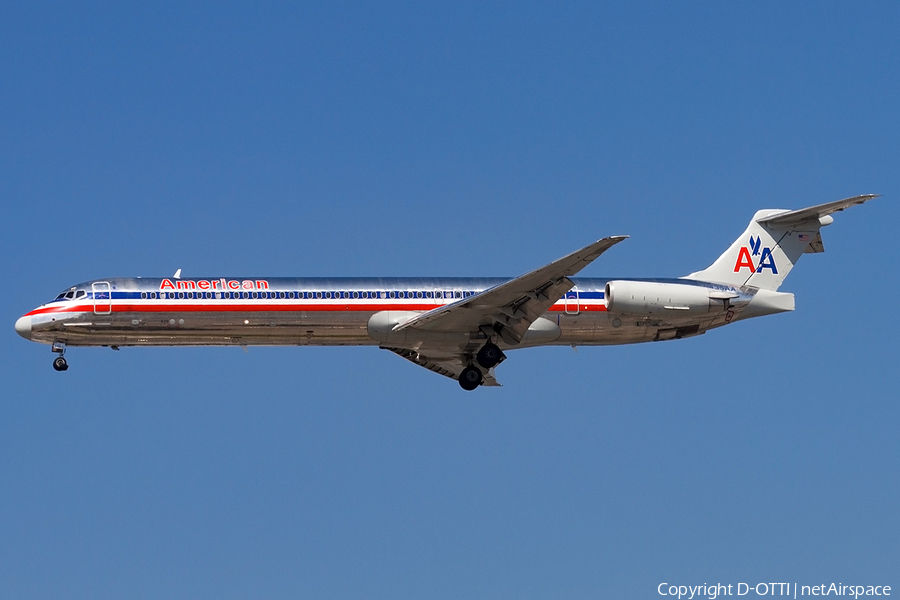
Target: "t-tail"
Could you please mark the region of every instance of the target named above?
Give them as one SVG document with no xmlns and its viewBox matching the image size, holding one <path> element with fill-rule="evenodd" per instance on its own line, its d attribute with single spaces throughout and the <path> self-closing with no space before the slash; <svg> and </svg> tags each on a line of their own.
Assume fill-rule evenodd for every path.
<svg viewBox="0 0 900 600">
<path fill-rule="evenodd" d="M 865 202 L 879 195 L 868 194 L 798 210 L 768 209 L 761 210 L 756 213 L 744 233 L 708 268 L 686 276 L 687 279 L 726 284 L 734 286 L 747 286 L 773 292 L 779 288 L 803 253 L 815 253 L 825 251 L 819 229 L 834 222 L 831 214 Z"/>
</svg>

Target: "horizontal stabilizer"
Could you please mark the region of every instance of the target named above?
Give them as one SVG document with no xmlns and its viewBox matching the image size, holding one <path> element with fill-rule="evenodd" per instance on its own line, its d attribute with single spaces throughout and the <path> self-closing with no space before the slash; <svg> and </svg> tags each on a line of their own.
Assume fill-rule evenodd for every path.
<svg viewBox="0 0 900 600">
<path fill-rule="evenodd" d="M 880 196 L 877 194 L 866 194 L 802 209 L 780 213 L 757 219 L 758 223 L 764 223 L 771 227 L 781 228 L 798 224 L 832 214 L 832 213 L 841 211 L 851 206 L 862 204 L 867 201 Z"/>
</svg>

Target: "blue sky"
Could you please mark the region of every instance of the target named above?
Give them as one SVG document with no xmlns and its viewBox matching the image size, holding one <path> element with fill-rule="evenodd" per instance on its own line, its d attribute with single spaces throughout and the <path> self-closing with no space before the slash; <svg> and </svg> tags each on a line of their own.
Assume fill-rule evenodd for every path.
<svg viewBox="0 0 900 600">
<path fill-rule="evenodd" d="M 900 77 L 900 9 L 891 3 L 550 5 L 544 4 L 158 4 L 150 6 L 44 4 L 4 5 L 0 25 L 0 179 L 4 335 L 0 339 L 0 596 L 7 598 L 551 598 L 656 597 L 657 584 L 776 581 L 900 586 L 898 331 L 892 300 L 898 296 L 896 230 Z M 54 373 L 48 348 L 19 339 L 14 319 L 76 282 L 108 276 L 209 276 L 518 275 L 608 234 L 632 235 L 584 271 L 587 276 L 679 276 L 707 266 L 728 246 L 759 208 L 797 208 L 863 193 L 885 196 L 839 215 L 823 233 L 827 253 L 804 257 L 781 289 L 797 294 L 796 312 L 733 325 L 690 340 L 625 347 L 536 349 L 514 354 L 497 370 L 504 387 L 465 394 L 456 384 L 373 348 L 73 349 L 68 373 Z"/>
</svg>

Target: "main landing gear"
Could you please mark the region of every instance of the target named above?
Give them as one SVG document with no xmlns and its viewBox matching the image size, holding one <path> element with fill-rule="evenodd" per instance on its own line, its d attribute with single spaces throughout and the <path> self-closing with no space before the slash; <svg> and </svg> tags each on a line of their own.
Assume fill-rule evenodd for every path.
<svg viewBox="0 0 900 600">
<path fill-rule="evenodd" d="M 463 369 L 459 376 L 459 383 L 462 388 L 467 391 L 472 391 L 484 383 L 484 375 L 479 366 L 486 371 L 489 370 L 501 362 L 506 357 L 499 347 L 495 344 L 489 341 L 479 350 L 475 357 L 475 361 L 478 366 L 471 364 Z"/>
<path fill-rule="evenodd" d="M 459 383 L 462 388 L 467 391 L 472 391 L 482 384 L 483 380 L 483 374 L 475 365 L 470 365 L 463 369 L 459 376 Z"/>
<path fill-rule="evenodd" d="M 54 342 L 52 346 L 52 352 L 60 354 L 59 356 L 53 360 L 53 368 L 57 371 L 65 371 L 69 368 L 67 362 L 64 357 L 65 349 L 65 344 L 60 342 Z"/>
<path fill-rule="evenodd" d="M 497 345 L 491 342 L 488 342 L 480 349 L 476 356 L 476 360 L 480 366 L 486 369 L 492 368 L 502 361 L 504 357 L 503 353 Z"/>
</svg>

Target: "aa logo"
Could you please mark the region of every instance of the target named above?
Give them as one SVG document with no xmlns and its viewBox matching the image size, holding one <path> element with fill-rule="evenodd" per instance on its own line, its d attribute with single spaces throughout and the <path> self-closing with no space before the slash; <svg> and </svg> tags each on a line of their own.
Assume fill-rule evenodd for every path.
<svg viewBox="0 0 900 600">
<path fill-rule="evenodd" d="M 751 235 L 748 246 L 741 246 L 733 272 L 738 273 L 743 268 L 748 268 L 751 273 L 761 273 L 763 269 L 770 269 L 775 276 L 778 273 L 773 255 L 769 247 L 761 248 L 761 238 L 758 236 L 755 237 Z M 754 257 L 759 256 L 758 264 L 754 265 Z"/>
</svg>

